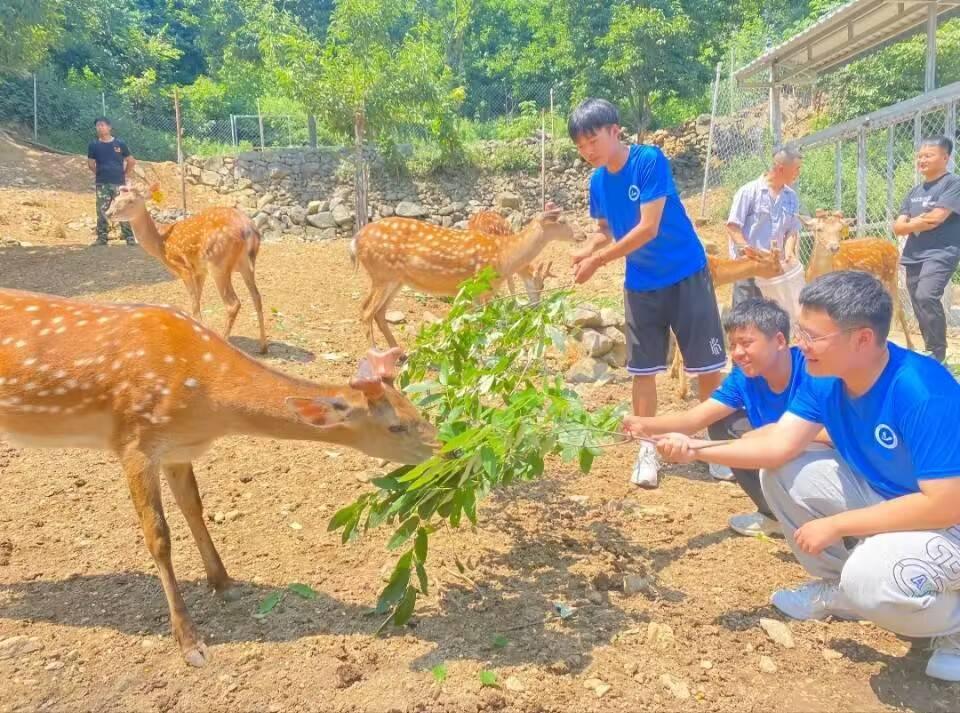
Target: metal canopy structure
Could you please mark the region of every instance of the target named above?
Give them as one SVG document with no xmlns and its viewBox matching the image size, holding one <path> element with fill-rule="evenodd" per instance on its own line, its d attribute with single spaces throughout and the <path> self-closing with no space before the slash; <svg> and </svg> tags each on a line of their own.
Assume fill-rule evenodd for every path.
<svg viewBox="0 0 960 713">
<path fill-rule="evenodd" d="M 740 86 L 770 88 L 770 120 L 775 144 L 780 144 L 782 137 L 779 94 L 781 86 L 810 84 L 820 76 L 888 45 L 900 41 L 925 29 L 927 36 L 927 47 L 924 89 L 929 92 L 936 87 L 936 30 L 940 20 L 960 15 L 960 0 L 852 0 L 829 13 L 805 30 L 765 53 L 734 73 L 734 77 Z"/>
</svg>

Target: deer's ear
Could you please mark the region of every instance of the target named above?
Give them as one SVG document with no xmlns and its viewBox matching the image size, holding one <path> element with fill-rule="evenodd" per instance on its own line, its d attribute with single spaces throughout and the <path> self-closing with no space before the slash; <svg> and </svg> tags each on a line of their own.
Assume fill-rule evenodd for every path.
<svg viewBox="0 0 960 713">
<path fill-rule="evenodd" d="M 318 427 L 330 427 L 342 424 L 357 415 L 357 410 L 340 397 L 303 398 L 299 397 L 288 397 L 285 402 L 287 407 L 299 420 L 310 425 Z"/>
<path fill-rule="evenodd" d="M 822 210 L 818 210 L 816 218 L 812 218 L 808 216 L 800 215 L 797 216 L 800 222 L 806 227 L 812 229 L 816 224 L 818 218 L 822 217 Z"/>
</svg>

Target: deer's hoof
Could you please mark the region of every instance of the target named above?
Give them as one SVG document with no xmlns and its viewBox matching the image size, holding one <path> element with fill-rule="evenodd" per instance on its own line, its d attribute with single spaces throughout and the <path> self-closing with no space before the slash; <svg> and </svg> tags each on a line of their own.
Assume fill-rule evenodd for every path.
<svg viewBox="0 0 960 713">
<path fill-rule="evenodd" d="M 209 654 L 206 645 L 201 641 L 183 649 L 183 655 L 187 664 L 194 667 L 201 667 L 205 666 L 209 659 Z"/>
<path fill-rule="evenodd" d="M 225 602 L 234 602 L 239 600 L 243 597 L 243 593 L 240 587 L 231 582 L 229 585 L 217 589 L 216 593 L 219 598 Z"/>
</svg>

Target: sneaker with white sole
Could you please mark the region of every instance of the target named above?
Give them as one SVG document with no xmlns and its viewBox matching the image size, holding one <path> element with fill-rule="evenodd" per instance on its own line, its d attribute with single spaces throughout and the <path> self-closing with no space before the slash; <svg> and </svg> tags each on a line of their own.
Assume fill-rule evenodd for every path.
<svg viewBox="0 0 960 713">
<path fill-rule="evenodd" d="M 843 619 L 855 619 L 859 618 L 841 591 L 836 580 L 813 580 L 797 588 L 777 590 L 771 597 L 771 603 L 780 611 L 794 619 L 801 620 L 820 620 L 830 616 Z"/>
<path fill-rule="evenodd" d="M 930 658 L 926 667 L 926 675 L 937 679 L 954 682 L 960 682 L 960 632 L 953 634 L 934 638 L 931 643 L 931 647 L 934 651 Z"/>
<path fill-rule="evenodd" d="M 644 442 L 640 444 L 638 455 L 632 470 L 631 483 L 645 489 L 653 489 L 658 487 L 658 469 L 655 450 L 652 444 Z"/>
<path fill-rule="evenodd" d="M 714 479 L 724 481 L 734 481 L 735 477 L 731 469 L 725 465 L 711 463 L 709 466 L 709 473 Z"/>
<path fill-rule="evenodd" d="M 758 512 L 736 515 L 728 519 L 728 524 L 731 529 L 741 535 L 752 537 L 758 537 L 762 536 L 771 537 L 775 536 L 783 537 L 783 533 L 782 528 L 779 522 Z"/>
</svg>

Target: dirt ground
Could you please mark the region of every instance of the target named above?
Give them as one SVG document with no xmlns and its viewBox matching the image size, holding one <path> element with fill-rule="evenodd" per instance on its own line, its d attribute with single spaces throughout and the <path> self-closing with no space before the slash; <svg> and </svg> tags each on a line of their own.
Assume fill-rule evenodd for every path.
<svg viewBox="0 0 960 713">
<path fill-rule="evenodd" d="M 389 562 L 383 531 L 345 547 L 325 528 L 333 512 L 369 487 L 365 481 L 380 464 L 352 451 L 323 445 L 235 438 L 222 441 L 196 466 L 213 537 L 231 575 L 242 583 L 243 598 L 225 604 L 207 592 L 201 563 L 183 519 L 167 497 L 177 571 L 190 611 L 210 647 L 211 662 L 200 670 L 185 666 L 170 636 L 162 590 L 114 459 L 98 452 L 21 450 L 0 444 L 0 607 L 0 711 L 485 711 L 820 711 L 960 711 L 960 687 L 935 683 L 923 676 L 925 641 L 910 642 L 861 622 L 788 622 L 795 647 L 773 643 L 757 622 L 763 617 L 783 619 L 768 603 L 772 590 L 805 579 L 782 541 L 738 538 L 726 526 L 727 518 L 751 505 L 735 486 L 710 480 L 704 467 L 666 467 L 660 490 L 638 492 L 627 483 L 632 449 L 613 447 L 597 460 L 590 477 L 555 462 L 541 481 L 499 492 L 482 505 L 480 527 L 434 536 L 430 596 L 422 600 L 410 627 L 375 635 L 379 620 L 369 615 Z M 94 195 L 82 159 L 47 155 L 1 141 L 0 146 L 0 285 L 104 301 L 186 302 L 186 291 L 137 247 L 91 248 L 91 227 L 65 228 L 91 215 Z M 258 269 L 272 342 L 266 362 L 291 373 L 324 380 L 347 379 L 364 347 L 355 319 L 364 279 L 350 270 L 345 240 L 315 244 L 288 242 L 264 245 Z M 265 618 L 253 617 L 259 601 L 295 582 L 309 584 L 320 596 L 309 601 L 290 594 Z M 583 293 L 619 303 L 621 274 L 608 268 Z M 425 310 L 442 313 L 443 304 L 402 293 L 394 303 L 415 326 Z M 233 342 L 252 353 L 257 329 L 249 299 L 245 299 Z M 626 401 L 626 384 L 592 387 L 585 396 L 592 405 Z M 645 591 L 627 597 L 619 584 L 630 573 L 651 578 Z M 224 312 L 213 290 L 207 290 L 204 317 L 218 326 Z M 19 635 L 36 638 L 28 649 L 7 657 L 2 641 Z M 661 408 L 680 409 L 673 383 L 663 380 Z M 551 614 L 559 601 L 576 610 L 564 621 Z M 464 578 L 452 563 L 456 553 L 473 565 Z M 564 248 L 555 248 L 556 272 L 566 274 Z M 495 672 L 497 687 L 481 687 L 480 672 Z M 439 684 L 430 670 L 442 663 L 448 672 Z M 714 240 L 718 228 L 707 226 L 703 235 Z M 4 247 L 3 238 L 31 243 Z"/>
</svg>

